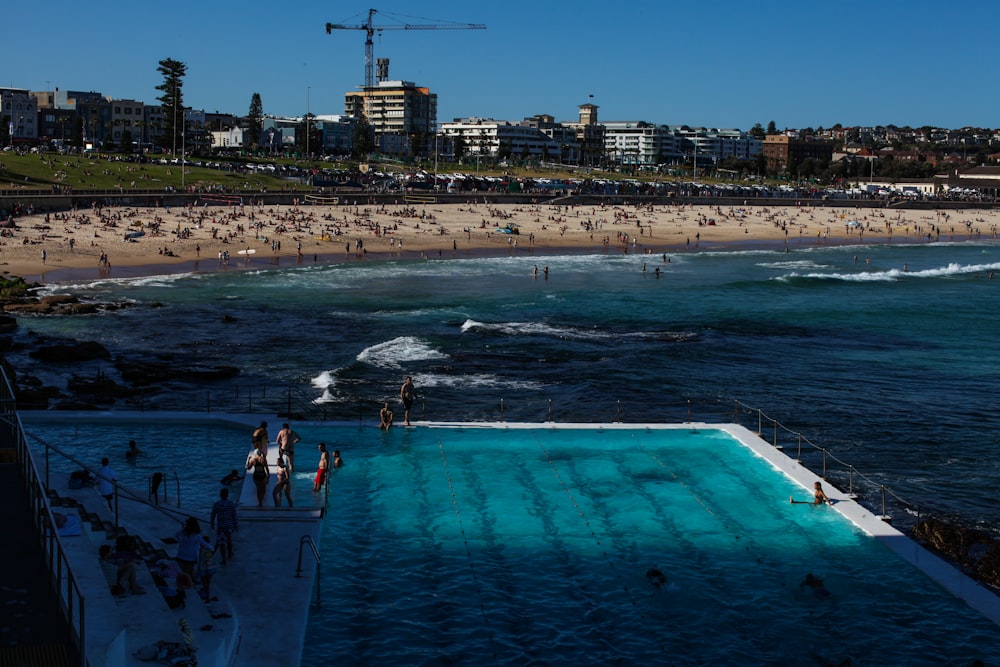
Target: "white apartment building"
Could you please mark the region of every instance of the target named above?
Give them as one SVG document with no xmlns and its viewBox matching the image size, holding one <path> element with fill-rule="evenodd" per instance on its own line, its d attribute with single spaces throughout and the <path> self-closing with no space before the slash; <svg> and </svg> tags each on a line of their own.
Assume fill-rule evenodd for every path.
<svg viewBox="0 0 1000 667">
<path fill-rule="evenodd" d="M 673 152 L 672 136 L 665 131 L 664 127 L 643 121 L 606 121 L 601 124 L 605 127 L 604 142 L 605 155 L 611 162 L 623 165 L 658 165 L 663 161 L 661 155 Z"/>
<path fill-rule="evenodd" d="M 465 143 L 467 155 L 517 158 L 526 157 L 537 159 L 560 160 L 562 145 L 543 131 L 526 123 L 515 123 L 475 117 L 470 117 L 443 124 L 441 128 L 441 134 L 452 143 L 460 139 Z"/>
</svg>

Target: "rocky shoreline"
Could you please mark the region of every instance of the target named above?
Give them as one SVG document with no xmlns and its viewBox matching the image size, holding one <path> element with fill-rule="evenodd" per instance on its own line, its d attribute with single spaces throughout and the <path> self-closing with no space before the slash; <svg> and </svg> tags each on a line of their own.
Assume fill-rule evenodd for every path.
<svg viewBox="0 0 1000 667">
<path fill-rule="evenodd" d="M 167 353 L 158 353 L 155 358 L 136 359 L 114 354 L 103 345 L 95 341 L 66 341 L 43 335 L 16 337 L 20 330 L 19 316 L 91 316 L 135 306 L 124 302 L 87 302 L 69 294 L 36 296 L 31 293 L 40 284 L 30 283 L 19 277 L 2 277 L 0 284 L 0 348 L 3 366 L 10 380 L 19 408 L 31 410 L 102 410 L 112 408 L 121 403 L 134 404 L 143 397 L 163 391 L 166 383 L 181 380 L 195 383 L 229 379 L 239 375 L 239 368 L 223 365 L 192 368 L 187 364 L 180 365 Z M 68 377 L 64 385 L 46 384 L 41 378 L 19 372 L 8 360 L 8 354 L 15 351 L 49 366 L 67 371 Z M 110 377 L 105 370 L 94 370 L 92 362 L 101 362 L 115 371 L 117 378 Z M 153 303 L 142 307 L 158 308 L 161 304 Z"/>
</svg>

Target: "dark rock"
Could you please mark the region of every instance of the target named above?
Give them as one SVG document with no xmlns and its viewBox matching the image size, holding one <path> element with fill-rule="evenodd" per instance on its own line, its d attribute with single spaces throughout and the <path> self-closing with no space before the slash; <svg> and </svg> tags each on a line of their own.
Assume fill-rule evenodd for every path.
<svg viewBox="0 0 1000 667">
<path fill-rule="evenodd" d="M 30 409 L 35 410 L 48 409 L 50 400 L 62 396 L 60 390 L 54 387 L 41 387 L 28 389 L 20 388 L 15 391 L 16 397 L 16 402 L 19 409 Z"/>
<path fill-rule="evenodd" d="M 110 352 L 101 344 L 91 341 L 87 341 L 75 344 L 60 344 L 42 347 L 28 353 L 32 358 L 51 363 L 64 363 L 104 359 L 109 360 L 111 356 Z"/>
<path fill-rule="evenodd" d="M 100 406 L 89 403 L 82 402 L 78 400 L 68 400 L 66 401 L 62 401 L 53 406 L 56 410 L 79 411 L 95 411 L 105 409 Z"/>
<path fill-rule="evenodd" d="M 953 562 L 969 575 L 995 585 L 1000 583 L 1000 546 L 986 530 L 959 526 L 930 516 L 918 523 L 912 530 L 913 537 L 938 554 Z"/>
<path fill-rule="evenodd" d="M 38 303 L 46 306 L 55 307 L 60 305 L 78 303 L 79 301 L 78 297 L 67 294 L 62 294 L 58 295 L 51 295 L 43 296 L 38 298 Z"/>
<path fill-rule="evenodd" d="M 67 390 L 78 395 L 87 395 L 91 397 L 105 397 L 105 402 L 113 402 L 115 398 L 128 396 L 132 393 L 129 389 L 106 377 L 88 378 L 73 375 L 67 383 Z"/>
<path fill-rule="evenodd" d="M 240 371 L 238 367 L 232 366 L 192 366 L 174 362 L 134 361 L 118 361 L 116 366 L 123 380 L 138 387 L 147 387 L 161 384 L 174 380 L 181 380 L 195 382 L 206 382 L 227 379 L 237 376 Z"/>
<path fill-rule="evenodd" d="M 17 318 L 10 316 L 0 316 L 0 333 L 5 334 L 12 333 L 17 330 L 18 324 Z"/>
</svg>

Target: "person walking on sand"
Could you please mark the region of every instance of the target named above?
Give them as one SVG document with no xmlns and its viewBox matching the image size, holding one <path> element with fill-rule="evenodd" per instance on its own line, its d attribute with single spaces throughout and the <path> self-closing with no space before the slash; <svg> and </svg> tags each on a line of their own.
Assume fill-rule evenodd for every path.
<svg viewBox="0 0 1000 667">
<path fill-rule="evenodd" d="M 326 480 L 329 472 L 330 460 L 330 456 L 324 441 L 318 444 L 318 449 L 320 452 L 320 458 L 317 473 L 315 477 L 313 492 L 318 493 L 322 487 Z"/>
<path fill-rule="evenodd" d="M 400 390 L 400 396 L 404 409 L 404 426 L 410 426 L 410 412 L 415 396 L 415 388 L 413 384 L 411 376 L 406 376 L 405 380 Z"/>
</svg>

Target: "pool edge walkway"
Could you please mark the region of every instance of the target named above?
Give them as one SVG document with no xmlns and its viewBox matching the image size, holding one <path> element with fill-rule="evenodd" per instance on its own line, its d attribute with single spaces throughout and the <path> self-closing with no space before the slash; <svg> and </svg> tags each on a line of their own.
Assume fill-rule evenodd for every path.
<svg viewBox="0 0 1000 667">
<path fill-rule="evenodd" d="M 934 582 L 1000 627 L 1000 597 L 986 586 L 965 574 L 949 562 L 933 553 L 851 498 L 848 494 L 827 483 L 824 488 L 827 495 L 834 503 L 831 507 L 856 526 L 928 576 Z M 780 449 L 776 448 L 748 428 L 734 424 L 688 424 L 687 427 L 710 428 L 719 428 L 727 432 L 779 471 L 811 493 L 816 481 L 826 481 Z"/>
</svg>

